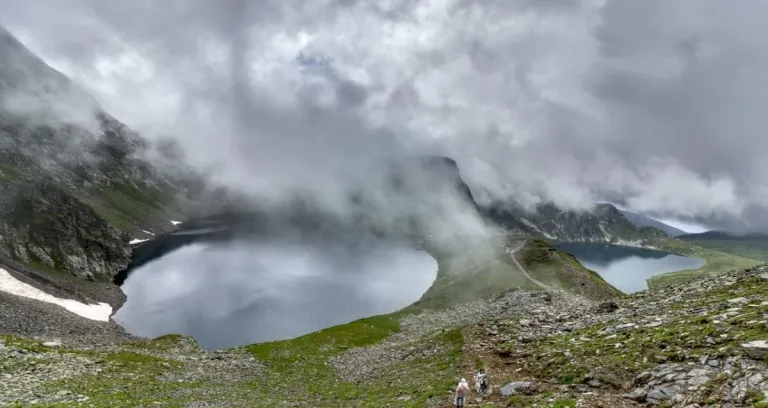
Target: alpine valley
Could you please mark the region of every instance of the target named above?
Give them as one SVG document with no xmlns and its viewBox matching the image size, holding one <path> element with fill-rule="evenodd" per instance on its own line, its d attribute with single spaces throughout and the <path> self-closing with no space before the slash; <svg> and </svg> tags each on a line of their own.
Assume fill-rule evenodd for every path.
<svg viewBox="0 0 768 408">
<path fill-rule="evenodd" d="M 355 218 L 342 218 L 303 200 L 277 208 L 263 206 L 243 194 L 212 183 L 188 165 L 176 141 L 149 141 L 101 108 L 95 98 L 32 53 L 6 30 L 0 28 L 0 382 L 0 405 L 54 407 L 450 407 L 456 381 L 484 366 L 494 387 L 490 396 L 471 398 L 472 406 L 549 407 L 710 407 L 764 406 L 768 391 L 768 269 L 759 250 L 721 243 L 727 238 L 684 235 L 674 237 L 638 215 L 601 202 L 588 211 L 565 211 L 548 202 L 529 210 L 509 200 L 480 205 L 461 176 L 461 164 L 447 157 L 405 158 L 380 172 L 392 172 L 393 186 L 410 170 L 430 174 L 431 180 L 453 190 L 471 212 L 499 234 L 481 246 L 459 244 L 447 251 L 415 220 L 383 224 L 354 193 L 349 195 Z M 387 238 L 427 252 L 438 264 L 436 279 L 418 301 L 393 313 L 371 316 L 289 339 L 215 350 L 203 349 L 193 337 L 171 333 L 153 339 L 131 335 L 113 319 L 91 319 L 49 299 L 53 297 L 84 305 L 108 305 L 114 314 L 127 300 L 120 287 L 137 269 L 192 244 L 270 239 L 289 229 L 322 241 L 346 233 Z M 565 242 L 638 248 L 703 259 L 702 268 L 659 274 L 648 280 L 649 290 L 625 295 L 571 254 L 557 248 Z"/>
</svg>

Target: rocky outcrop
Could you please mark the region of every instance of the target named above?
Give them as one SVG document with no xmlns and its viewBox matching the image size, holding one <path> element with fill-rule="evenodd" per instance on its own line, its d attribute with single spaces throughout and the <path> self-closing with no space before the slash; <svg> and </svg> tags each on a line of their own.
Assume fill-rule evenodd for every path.
<svg viewBox="0 0 768 408">
<path fill-rule="evenodd" d="M 80 201 L 62 189 L 52 181 L 42 181 L 38 183 L 11 186 L 7 185 L 3 193 L 0 211 L 0 254 L 29 264 L 33 264 L 45 269 L 62 271 L 90 280 L 98 278 L 110 278 L 126 266 L 130 259 L 130 248 L 125 235 L 96 213 L 94 209 Z"/>
<path fill-rule="evenodd" d="M 177 203 L 177 197 L 193 202 L 197 199 L 186 187 L 201 184 L 200 178 L 183 165 L 183 158 L 165 157 L 163 149 L 154 147 L 146 140 L 103 110 L 95 99 L 61 73 L 46 64 L 0 26 L 0 236 L 0 255 L 35 267 L 66 272 L 86 279 L 109 278 L 128 263 L 131 251 L 127 243 L 133 237 L 146 235 L 159 226 L 172 227 L 170 220 L 184 219 L 184 212 Z M 148 157 L 157 157 L 162 168 L 149 163 Z"/>
<path fill-rule="evenodd" d="M 670 407 L 759 406 L 758 402 L 768 400 L 768 369 L 765 352 L 768 299 L 765 295 L 768 284 L 768 264 L 756 268 L 696 279 L 678 287 L 647 291 L 613 300 L 611 307 L 574 303 L 565 309 L 555 302 L 527 311 L 532 317 L 493 320 L 496 331 L 477 330 L 469 348 L 479 353 L 493 347 L 499 357 L 495 370 L 502 370 L 505 364 L 514 362 L 516 369 L 514 377 L 542 385 L 541 393 L 554 391 L 590 406 L 636 407 L 640 404 Z M 532 396 L 528 403 L 538 401 Z"/>
</svg>

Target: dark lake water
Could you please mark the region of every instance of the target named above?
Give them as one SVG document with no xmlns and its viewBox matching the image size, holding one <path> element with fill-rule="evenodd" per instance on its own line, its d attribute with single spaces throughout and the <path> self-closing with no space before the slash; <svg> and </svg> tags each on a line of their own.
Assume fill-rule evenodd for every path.
<svg viewBox="0 0 768 408">
<path fill-rule="evenodd" d="M 646 279 L 658 274 L 702 267 L 706 261 L 699 258 L 682 256 L 661 251 L 633 247 L 604 244 L 582 243 L 564 243 L 555 245 L 558 249 L 572 254 L 586 267 L 597 272 L 610 284 L 625 293 L 631 293 L 647 289 Z"/>
<path fill-rule="evenodd" d="M 195 244 L 181 248 L 143 266 L 132 273 L 122 287 L 128 298 L 126 303 L 113 318 L 132 334 L 149 337 L 172 333 L 194 336 L 203 348 L 214 349 L 294 337 L 365 317 L 393 312 L 413 303 L 428 289 L 436 277 L 438 263 L 427 253 L 386 241 L 374 241 L 366 243 L 326 243 L 314 242 L 310 245 L 285 242 L 268 242 L 264 241 L 214 246 L 207 244 Z"/>
</svg>

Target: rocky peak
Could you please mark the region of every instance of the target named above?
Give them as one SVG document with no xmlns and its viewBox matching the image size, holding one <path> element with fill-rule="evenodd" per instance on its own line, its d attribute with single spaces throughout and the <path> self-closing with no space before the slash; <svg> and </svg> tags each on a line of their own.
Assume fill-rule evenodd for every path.
<svg viewBox="0 0 768 408">
<path fill-rule="evenodd" d="M 533 210 L 527 210 L 514 203 L 496 203 L 484 209 L 487 216 L 511 230 L 542 236 L 552 240 L 568 242 L 585 242 L 618 243 L 636 245 L 651 245 L 654 240 L 668 237 L 663 231 L 652 227 L 637 227 L 626 219 L 616 207 L 610 204 L 599 204 L 590 210 L 581 211 L 563 210 L 552 203 L 541 203 Z"/>
</svg>

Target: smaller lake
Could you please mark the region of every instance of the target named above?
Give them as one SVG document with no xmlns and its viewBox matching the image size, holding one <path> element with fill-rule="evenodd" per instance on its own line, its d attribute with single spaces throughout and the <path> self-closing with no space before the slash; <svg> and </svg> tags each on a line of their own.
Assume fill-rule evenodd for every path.
<svg viewBox="0 0 768 408">
<path fill-rule="evenodd" d="M 703 259 L 672 254 L 667 252 L 634 247 L 606 244 L 584 243 L 563 243 L 555 245 L 558 249 L 572 254 L 586 267 L 598 273 L 610 284 L 625 293 L 632 293 L 648 289 L 646 279 L 660 274 L 690 269 L 698 269 L 706 263 Z"/>
</svg>

